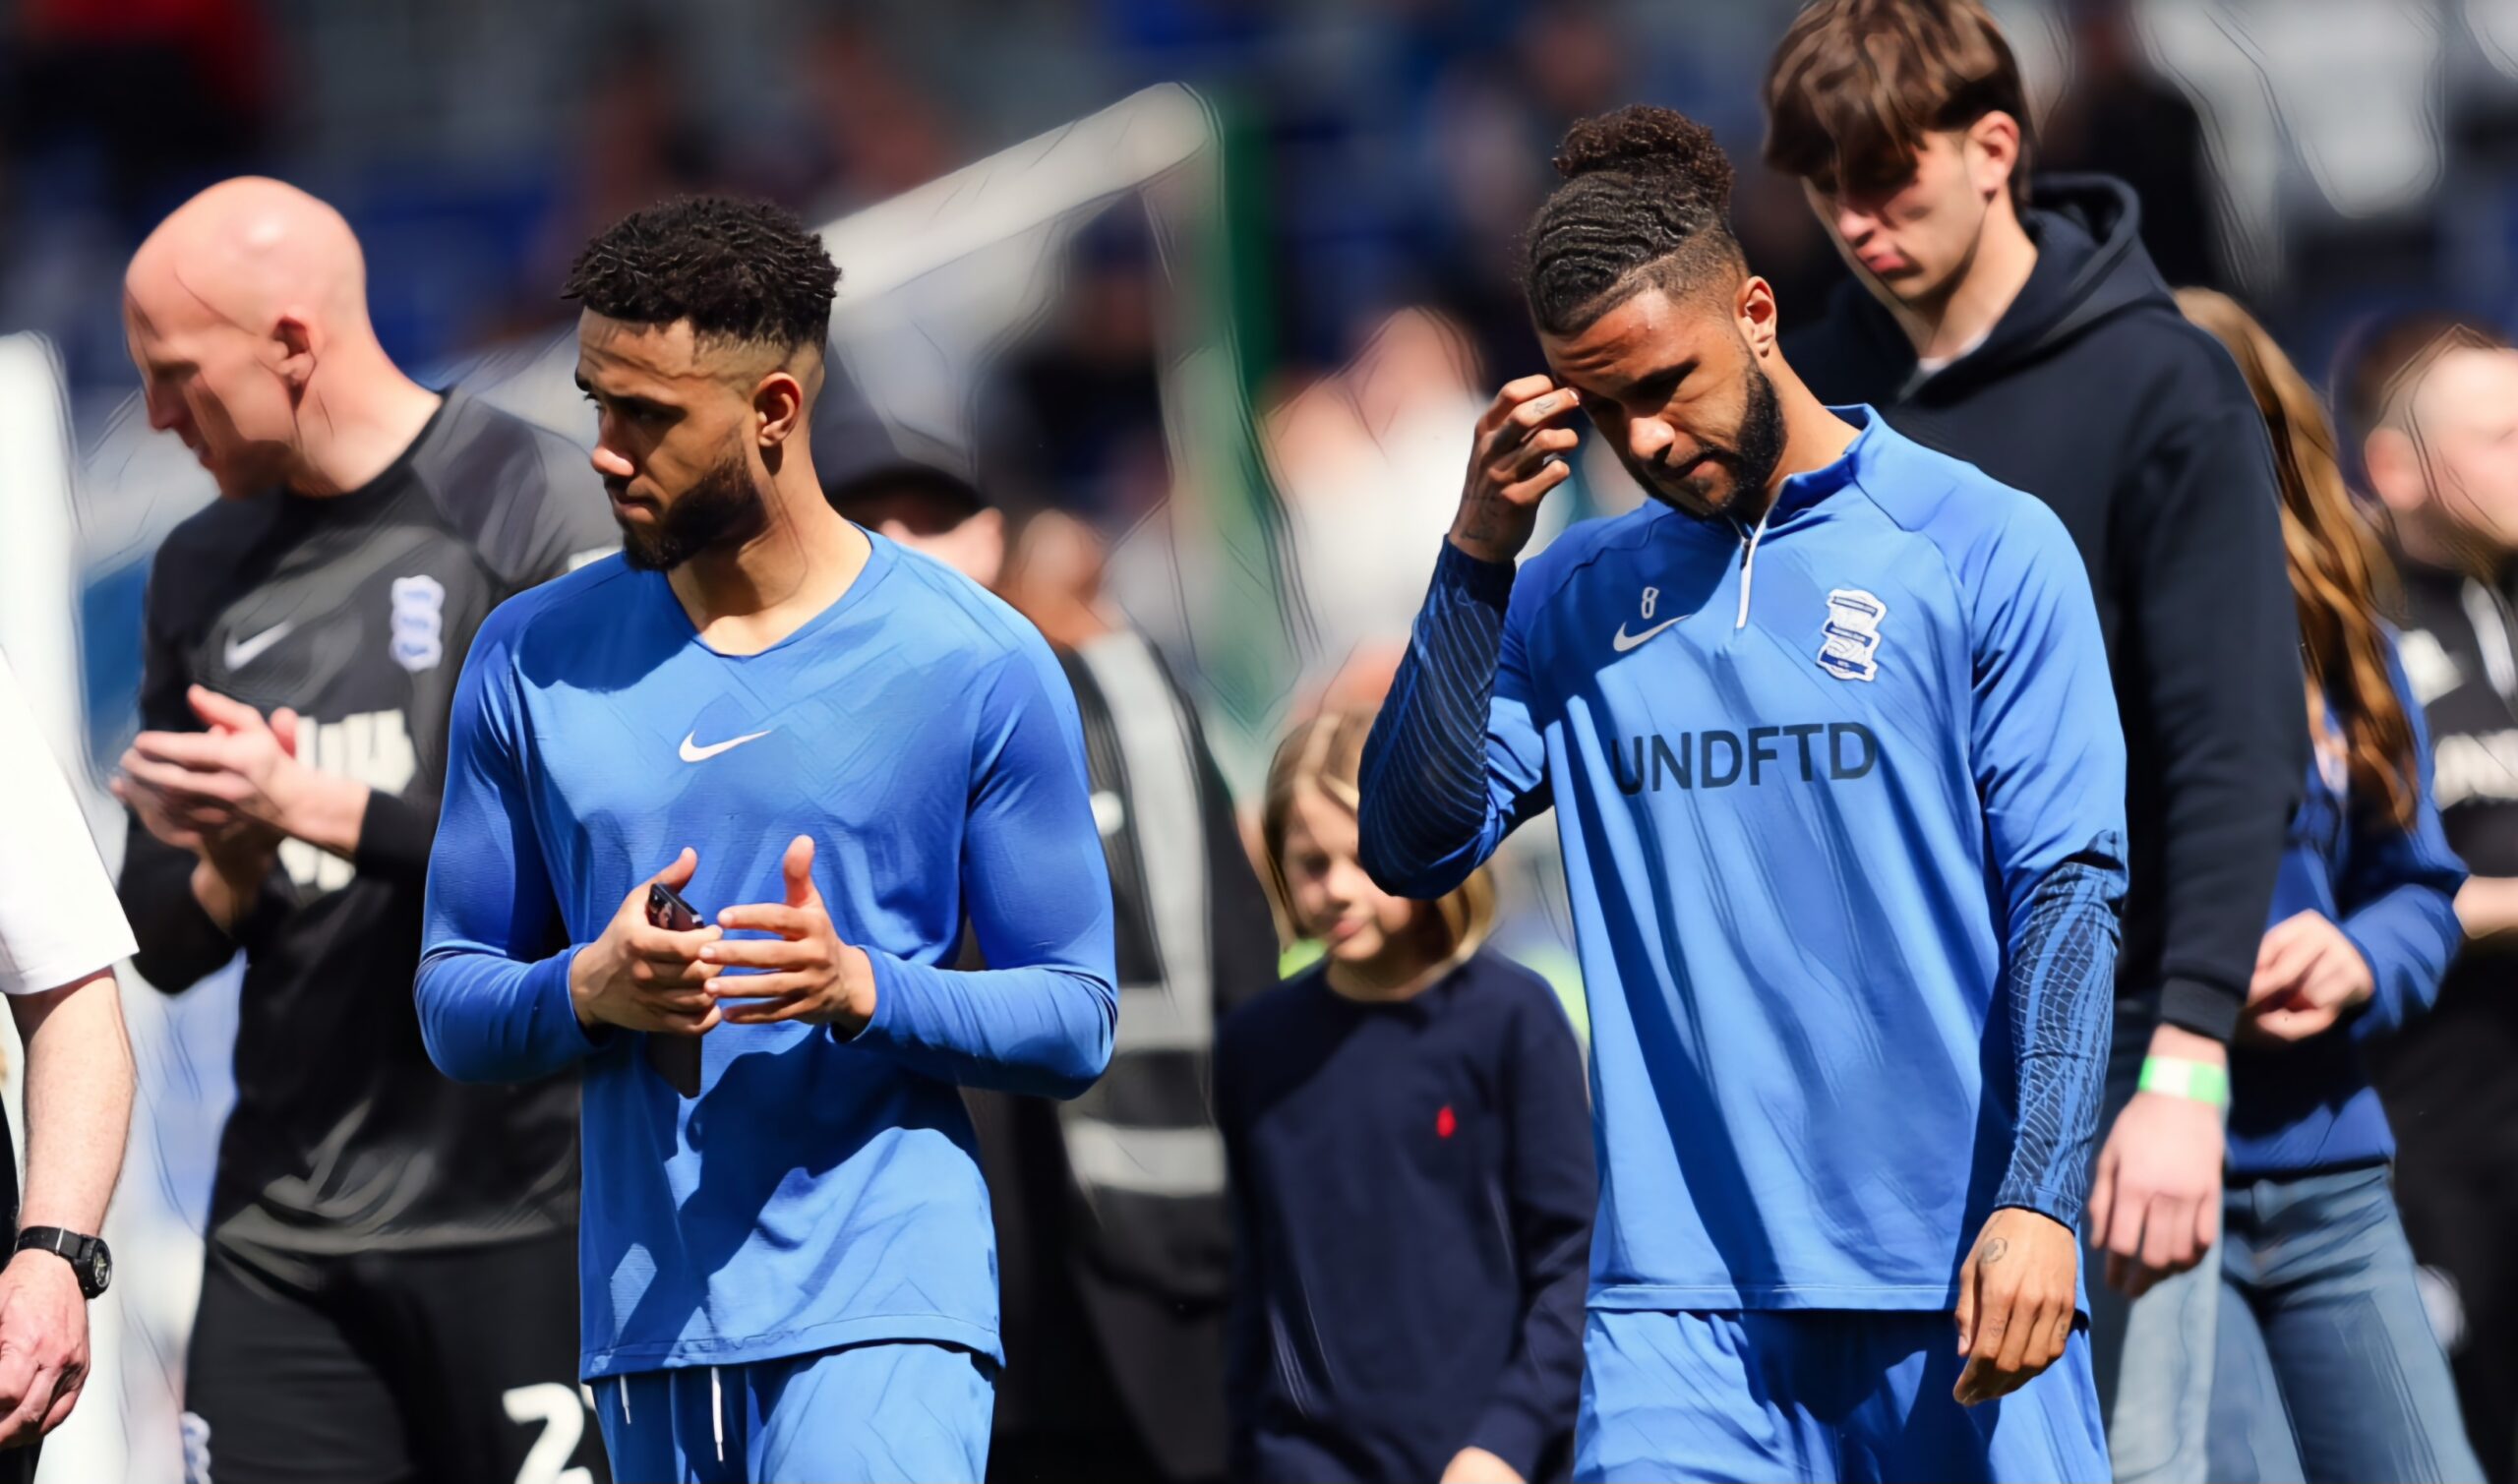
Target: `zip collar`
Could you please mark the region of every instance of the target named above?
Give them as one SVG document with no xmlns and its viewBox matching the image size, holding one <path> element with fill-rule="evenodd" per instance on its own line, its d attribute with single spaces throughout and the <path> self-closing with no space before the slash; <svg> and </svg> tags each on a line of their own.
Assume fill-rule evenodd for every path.
<svg viewBox="0 0 2518 1484">
<path fill-rule="evenodd" d="M 1827 409 L 1859 431 L 1840 455 L 1829 464 L 1788 477 L 1780 487 L 1762 525 L 1783 521 L 1815 505 L 1848 486 L 1862 481 L 1876 469 L 1887 438 L 1876 435 L 1882 421 L 1875 409 L 1867 404 L 1854 404 Z"/>
<path fill-rule="evenodd" d="M 1867 403 L 1829 409 L 1860 431 L 1836 459 L 1824 466 L 1788 477 L 1754 528 L 1732 520 L 1742 545 L 1742 569 L 1735 631 L 1746 628 L 1754 582 L 1754 560 L 1761 541 L 1778 518 L 1786 524 L 1834 494 L 1859 481 L 1876 464 L 1882 440 L 1874 437 L 1880 418 Z"/>
</svg>

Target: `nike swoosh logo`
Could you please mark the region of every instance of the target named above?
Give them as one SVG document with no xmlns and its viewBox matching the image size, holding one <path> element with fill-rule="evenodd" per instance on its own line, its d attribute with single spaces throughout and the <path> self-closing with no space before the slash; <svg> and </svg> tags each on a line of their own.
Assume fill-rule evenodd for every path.
<svg viewBox="0 0 2518 1484">
<path fill-rule="evenodd" d="M 1629 636 L 1622 623 L 1613 640 L 1613 647 L 1617 652 L 1624 653 L 1648 641 L 1662 631 L 1683 621 L 1686 616 L 1681 616 L 1654 625 L 1640 633 Z"/>
<path fill-rule="evenodd" d="M 695 732 L 687 735 L 679 749 L 680 758 L 687 763 L 696 763 L 712 758 L 736 747 L 770 734 L 765 730 L 704 746 L 695 743 Z"/>
<path fill-rule="evenodd" d="M 223 645 L 223 662 L 228 670 L 237 670 L 247 666 L 289 634 L 293 628 L 293 621 L 285 622 L 244 640 L 230 639 Z"/>
</svg>

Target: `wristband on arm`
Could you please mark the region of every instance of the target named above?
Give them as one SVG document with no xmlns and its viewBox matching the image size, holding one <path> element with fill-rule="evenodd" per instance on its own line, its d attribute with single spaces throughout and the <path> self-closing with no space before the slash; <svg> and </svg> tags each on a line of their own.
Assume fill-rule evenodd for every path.
<svg viewBox="0 0 2518 1484">
<path fill-rule="evenodd" d="M 2226 1068 L 2196 1061 L 2152 1055 L 2142 1063 L 2138 1086 L 2140 1091 L 2202 1102 L 2217 1108 L 2226 1108 L 2230 1100 L 2229 1077 Z"/>
</svg>

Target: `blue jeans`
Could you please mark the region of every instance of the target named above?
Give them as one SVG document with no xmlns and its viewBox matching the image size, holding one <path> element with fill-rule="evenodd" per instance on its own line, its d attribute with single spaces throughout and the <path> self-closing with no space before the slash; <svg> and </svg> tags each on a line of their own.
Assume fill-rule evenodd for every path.
<svg viewBox="0 0 2518 1484">
<path fill-rule="evenodd" d="M 2089 1305 L 2092 1360 L 2117 1484 L 2203 1484 L 2207 1477 L 2207 1446 L 2221 1248 L 2217 1243 L 2194 1270 L 2160 1280 L 2137 1301 L 2128 1300 L 2104 1283 L 2105 1255 L 2088 1249 L 2084 1231 L 2085 1289 Z M 2147 1018 L 2120 1017 L 2111 1057 L 2103 1117 L 2093 1149 L 2093 1161 L 2122 1110 L 2135 1093 L 2152 1027 Z"/>
<path fill-rule="evenodd" d="M 2235 1184 L 2225 1195 L 2222 1275 L 2208 1452 L 2212 1479 L 2290 1484 L 2308 1480 L 2479 1481 L 2482 1468 L 2467 1439 L 2450 1371 L 2416 1288 L 2415 1265 L 2382 1166 Z"/>
</svg>

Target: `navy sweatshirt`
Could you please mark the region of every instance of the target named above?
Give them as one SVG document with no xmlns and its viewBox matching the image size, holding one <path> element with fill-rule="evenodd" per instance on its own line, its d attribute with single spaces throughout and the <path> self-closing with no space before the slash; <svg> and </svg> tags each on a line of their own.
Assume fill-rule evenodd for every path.
<svg viewBox="0 0 2518 1484">
<path fill-rule="evenodd" d="M 2283 560 L 2275 473 L 2260 412 L 2226 349 L 2181 315 L 2138 241 L 2138 209 L 2129 189 L 2092 175 L 2039 179 L 2024 222 L 2040 253 L 2029 279 L 1980 347 L 1920 382 L 1914 348 L 1889 314 L 1855 281 L 1841 285 L 1824 322 L 1786 340 L 1786 359 L 1827 403 L 1872 402 L 1898 432 L 2038 497 L 2064 520 L 2087 567 L 2106 639 L 2127 742 L 2129 877 L 2116 985 L 2128 1009 L 2227 1040 L 2244 1004 L 2291 813 L 2308 759 L 2296 610 Z"/>
<path fill-rule="evenodd" d="M 1228 1368 L 1235 1480 L 1434 1480 L 1462 1447 L 1484 1447 L 1528 1477 L 1563 1460 L 1578 1405 L 1585 1286 L 1596 1184 L 1583 1059 L 1563 1011 L 1543 979 L 1484 949 L 1415 997 L 1388 1005 L 1354 1002 L 1332 991 L 1319 965 L 1233 1013 L 1218 1033 L 1215 1085 L 1235 1212 L 1235 1276 Z"/>
<path fill-rule="evenodd" d="M 2303 911 L 2317 911 L 2338 924 L 2367 961 L 2375 983 L 2371 1001 L 2320 1037 L 2289 1046 L 2234 1045 L 2227 1159 L 2234 1176 L 2282 1176 L 2385 1161 L 2395 1153 L 2389 1124 L 2363 1063 L 2363 1048 L 2373 1039 L 2390 1035 L 2433 1003 L 2443 974 L 2463 938 L 2452 902 L 2467 873 L 2447 841 L 2434 801 L 2428 740 L 2421 708 L 2391 652 L 2393 685 L 2412 725 L 2421 765 L 2419 808 L 2409 828 L 2353 803 L 2339 753 L 2309 768 L 2306 799 L 2294 819 L 2269 920 L 2277 923 Z"/>
</svg>

